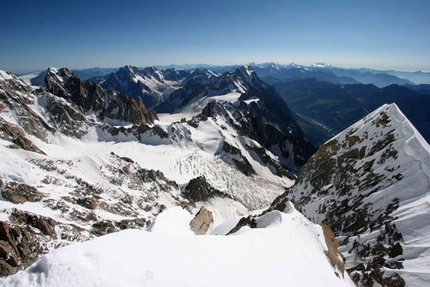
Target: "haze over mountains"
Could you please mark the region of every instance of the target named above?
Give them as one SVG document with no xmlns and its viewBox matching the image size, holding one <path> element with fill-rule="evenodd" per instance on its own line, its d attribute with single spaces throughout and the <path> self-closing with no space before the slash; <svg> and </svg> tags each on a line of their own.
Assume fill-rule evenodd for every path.
<svg viewBox="0 0 430 287">
<path fill-rule="evenodd" d="M 191 286 L 284 285 L 288 283 L 298 286 L 353 286 L 353 280 L 360 286 L 424 286 L 430 279 L 429 229 L 430 149 L 428 144 L 430 96 L 416 83 L 427 83 L 427 73 L 398 73 L 393 71 L 349 70 L 322 64 L 309 66 L 265 64 L 179 70 L 173 67 L 163 69 L 128 66 L 113 70 L 97 69 L 81 71 L 85 79 L 66 68 L 50 68 L 39 75 L 19 76 L 0 71 L 0 184 L 1 190 L 0 257 L 1 286 L 117 286 L 166 285 Z"/>
</svg>

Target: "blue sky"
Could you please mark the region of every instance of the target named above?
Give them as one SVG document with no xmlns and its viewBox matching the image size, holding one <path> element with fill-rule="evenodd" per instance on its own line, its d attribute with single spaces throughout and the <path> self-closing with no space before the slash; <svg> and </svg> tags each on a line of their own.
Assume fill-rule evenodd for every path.
<svg viewBox="0 0 430 287">
<path fill-rule="evenodd" d="M 364 67 L 381 69 L 418 70 L 430 71 L 430 0 L 371 0 L 257 1 L 253 0 L 181 1 L 154 0 L 150 1 L 77 0 L 61 1 L 42 1 L 2 0 L 0 12 L 0 69 L 18 73 L 43 70 L 50 66 L 75 68 L 102 67 L 117 67 L 129 64 L 137 66 L 202 63 L 221 65 L 267 62 L 309 64 L 316 62 L 324 62 L 343 67 Z"/>
</svg>

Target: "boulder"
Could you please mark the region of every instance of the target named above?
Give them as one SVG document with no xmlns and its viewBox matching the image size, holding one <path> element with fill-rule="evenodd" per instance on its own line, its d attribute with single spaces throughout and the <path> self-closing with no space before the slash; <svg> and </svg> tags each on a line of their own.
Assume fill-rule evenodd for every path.
<svg viewBox="0 0 430 287">
<path fill-rule="evenodd" d="M 213 222 L 213 219 L 212 212 L 208 210 L 207 210 L 203 205 L 190 223 L 190 229 L 197 235 L 202 235 L 206 234 L 206 233 L 209 228 L 210 224 L 214 223 Z"/>
</svg>

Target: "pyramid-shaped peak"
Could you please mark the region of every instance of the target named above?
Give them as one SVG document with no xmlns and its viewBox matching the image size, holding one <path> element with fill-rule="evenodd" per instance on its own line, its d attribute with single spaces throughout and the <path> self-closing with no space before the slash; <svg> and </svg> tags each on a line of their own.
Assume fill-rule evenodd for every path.
<svg viewBox="0 0 430 287">
<path fill-rule="evenodd" d="M 141 71 L 140 75 L 145 76 L 153 77 L 154 78 L 161 82 L 165 81 L 164 80 L 164 78 L 162 74 L 156 67 L 152 66 L 148 67 L 146 67 Z"/>
<path fill-rule="evenodd" d="M 159 73 L 159 71 L 156 67 L 152 66 L 148 66 L 150 67 L 146 67 L 142 70 L 145 72 L 148 73 Z"/>
<path fill-rule="evenodd" d="M 120 68 L 118 72 L 123 73 L 131 74 L 135 74 L 139 72 L 139 69 L 136 67 L 131 65 L 127 65 L 125 66 Z"/>
<path fill-rule="evenodd" d="M 240 66 L 236 69 L 234 73 L 243 77 L 244 77 L 250 81 L 254 78 L 256 78 L 257 77 L 255 72 L 253 68 L 249 65 L 247 64 L 243 64 L 245 65 Z"/>
</svg>

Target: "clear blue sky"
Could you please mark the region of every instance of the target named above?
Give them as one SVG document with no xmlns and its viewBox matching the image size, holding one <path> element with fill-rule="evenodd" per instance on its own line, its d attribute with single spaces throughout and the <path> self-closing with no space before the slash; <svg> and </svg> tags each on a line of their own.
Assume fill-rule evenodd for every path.
<svg viewBox="0 0 430 287">
<path fill-rule="evenodd" d="M 203 63 L 220 65 L 268 62 L 308 64 L 320 61 L 343 67 L 363 67 L 385 69 L 430 71 L 430 0 L 347 0 L 281 1 L 231 0 L 197 1 L 135 0 L 131 1 L 93 0 L 44 1 L 0 0 L 0 69 L 18 73 L 45 69 L 50 66 L 75 68 L 102 67 L 118 67 L 128 64 L 139 66 Z"/>
</svg>

